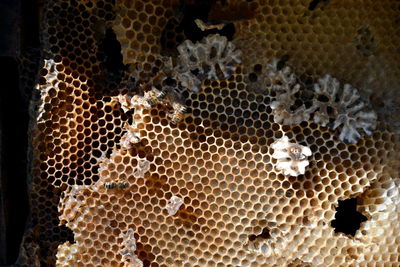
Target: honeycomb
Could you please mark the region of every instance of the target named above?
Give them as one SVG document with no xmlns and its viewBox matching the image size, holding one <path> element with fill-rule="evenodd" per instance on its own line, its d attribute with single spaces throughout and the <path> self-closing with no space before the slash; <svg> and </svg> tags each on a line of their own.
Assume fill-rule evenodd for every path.
<svg viewBox="0 0 400 267">
<path fill-rule="evenodd" d="M 164 76 L 165 56 L 177 57 L 175 49 L 186 40 L 186 33 L 179 29 L 181 5 L 197 5 L 198 1 L 151 0 L 97 1 L 46 1 L 42 26 L 40 67 L 31 106 L 29 191 L 31 214 L 17 263 L 22 266 L 351 266 L 395 266 L 400 262 L 399 203 L 399 95 L 399 30 L 398 1 L 292 1 L 264 0 L 242 1 L 215 1 L 209 15 L 209 20 L 218 21 L 218 10 L 228 10 L 220 20 L 234 25 L 235 32 L 231 42 L 242 55 L 241 62 L 229 77 L 204 78 L 198 90 L 179 90 L 187 111 L 180 122 L 171 120 L 172 106 L 162 103 L 146 106 L 131 106 L 125 96 L 142 99 L 152 87 L 174 86 Z M 370 136 L 361 136 L 354 145 L 342 142 L 337 131 L 307 119 L 291 125 L 276 122 L 271 104 L 277 99 L 277 91 L 269 83 L 266 71 L 274 58 L 281 68 L 289 64 L 304 88 L 312 87 L 318 80 L 328 74 L 359 89 L 361 98 L 368 99 L 380 122 Z M 292 143 L 311 150 L 304 173 L 297 176 L 286 175 L 276 170 L 277 160 L 271 145 L 285 136 Z M 355 197 L 358 201 L 358 210 L 367 218 L 353 236 L 338 232 L 332 227 L 338 201 Z M 109 183 L 119 183 L 125 186 L 110 188 Z"/>
</svg>

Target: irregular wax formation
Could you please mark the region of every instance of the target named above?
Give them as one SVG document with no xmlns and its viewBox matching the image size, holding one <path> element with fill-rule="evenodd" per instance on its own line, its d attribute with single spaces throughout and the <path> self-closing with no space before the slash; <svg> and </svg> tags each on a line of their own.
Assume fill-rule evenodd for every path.
<svg viewBox="0 0 400 267">
<path fill-rule="evenodd" d="M 355 238 L 367 242 L 374 243 L 378 243 L 383 241 L 386 236 L 386 243 L 397 242 L 394 240 L 390 241 L 390 237 L 396 234 L 395 232 L 400 226 L 400 178 L 393 179 L 389 179 L 386 177 L 379 178 L 379 180 L 372 184 L 369 191 L 364 192 L 359 202 L 360 201 L 358 211 L 364 214 L 369 214 L 370 218 L 361 224 L 360 231 L 356 232 Z"/>
<path fill-rule="evenodd" d="M 309 148 L 295 143 L 290 143 L 287 136 L 283 136 L 282 138 L 278 140 L 271 144 L 271 148 L 274 149 L 274 153 L 271 156 L 277 160 L 276 168 L 282 171 L 284 175 L 298 176 L 305 173 L 305 167 L 309 165 L 309 161 L 307 159 L 308 156 L 311 156 L 312 152 Z"/>
<path fill-rule="evenodd" d="M 122 242 L 120 244 L 120 248 L 119 252 L 122 256 L 122 260 L 124 261 L 124 266 L 135 267 L 143 267 L 143 263 L 138 257 L 135 253 L 136 249 L 136 240 L 134 236 L 134 232 L 132 229 L 128 229 L 124 234 L 122 232 L 119 236 L 119 238 L 122 238 Z"/>
<path fill-rule="evenodd" d="M 135 95 L 130 97 L 128 94 L 119 94 L 119 95 L 111 97 L 112 101 L 111 102 L 112 107 L 119 102 L 121 108 L 125 113 L 131 110 L 135 110 L 135 111 L 140 113 L 144 109 L 152 108 L 148 102 L 147 98 L 144 96 Z M 132 149 L 133 145 L 140 141 L 140 135 L 139 131 L 136 126 L 135 122 L 133 120 L 132 124 L 125 123 L 124 125 L 125 133 L 121 136 L 120 143 L 121 147 L 127 149 Z"/>
<path fill-rule="evenodd" d="M 279 123 L 286 125 L 299 124 L 303 121 L 309 120 L 312 110 L 307 108 L 303 105 L 294 109 L 293 108 L 296 99 L 295 99 L 294 95 L 299 91 L 300 87 L 299 84 L 295 86 L 290 88 L 283 93 L 278 95 L 275 101 L 272 102 L 270 106 L 272 110 L 274 117 L 274 122 Z"/>
<path fill-rule="evenodd" d="M 58 250 L 56 255 L 57 259 L 56 266 L 73 266 L 76 262 L 77 258 L 78 246 L 77 244 L 72 244 L 68 241 L 58 246 Z"/>
<path fill-rule="evenodd" d="M 125 129 L 128 131 L 122 136 L 120 141 L 121 147 L 128 149 L 132 149 L 133 145 L 139 142 L 140 140 L 140 134 L 138 130 L 135 126 L 127 125 L 126 124 Z"/>
<path fill-rule="evenodd" d="M 56 86 L 59 82 L 57 78 L 58 73 L 56 66 L 56 62 L 52 59 L 43 59 L 44 63 L 43 70 L 47 73 L 45 76 L 46 82 L 43 84 L 37 84 L 35 89 L 39 90 L 41 95 L 41 98 L 44 99 L 51 89 Z M 45 105 L 43 100 L 38 106 L 37 109 L 37 121 L 40 121 L 45 111 Z"/>
<path fill-rule="evenodd" d="M 60 213 L 59 219 L 60 217 L 60 224 L 64 224 L 74 220 L 79 212 L 82 206 L 81 199 L 77 198 L 77 195 L 88 186 L 75 185 L 71 185 L 67 190 L 63 192 L 63 201 L 60 202 L 58 208 L 58 209 Z"/>
<path fill-rule="evenodd" d="M 313 98 L 312 106 L 307 108 L 298 95 L 305 89 L 297 82 L 297 78 L 289 66 L 284 66 L 279 69 L 279 62 L 275 58 L 272 63 L 267 65 L 268 69 L 265 75 L 267 81 L 265 86 L 270 86 L 277 96 L 270 106 L 274 116 L 274 122 L 286 125 L 299 124 L 303 121 L 308 121 L 312 115 L 314 122 L 325 126 L 329 126 L 334 130 L 340 127 L 340 140 L 350 143 L 356 143 L 361 136 L 359 131 L 363 130 L 367 135 L 371 135 L 376 126 L 377 114 L 373 111 L 366 109 L 367 104 L 363 102 L 357 90 L 347 83 L 341 88 L 338 80 L 328 75 L 319 79 L 317 84 L 314 85 Z"/>
<path fill-rule="evenodd" d="M 328 125 L 334 130 L 340 127 L 340 140 L 350 143 L 356 143 L 361 135 L 359 131 L 362 129 L 367 135 L 371 135 L 376 126 L 377 120 L 376 112 L 366 109 L 366 103 L 363 102 L 356 88 L 354 88 L 350 85 L 346 84 L 341 88 L 338 80 L 328 75 L 318 80 L 318 83 L 314 85 L 315 95 L 313 105 L 313 109 L 316 110 L 314 114 L 314 121 L 324 126 Z"/>
<path fill-rule="evenodd" d="M 126 94 L 120 94 L 117 96 L 112 97 L 112 103 L 120 103 L 122 109 L 125 113 L 135 108 L 149 108 L 151 107 L 146 98 L 138 95 L 135 95 L 132 97 Z"/>
<path fill-rule="evenodd" d="M 292 246 L 296 246 L 299 241 L 294 241 L 289 237 L 295 233 L 299 233 L 301 232 L 306 235 L 310 233 L 312 228 L 317 224 L 314 223 L 311 225 L 298 224 L 290 226 L 290 229 L 288 224 L 278 224 L 275 222 L 270 221 L 268 224 L 268 235 L 261 236 L 257 236 L 246 243 L 245 247 L 248 253 L 253 253 L 260 254 L 265 257 L 269 257 L 273 255 L 279 255 Z"/>
<path fill-rule="evenodd" d="M 274 58 L 271 62 L 267 64 L 265 73 L 263 74 L 265 81 L 265 85 L 270 87 L 274 91 L 280 93 L 287 91 L 292 87 L 294 87 L 298 84 L 297 81 L 297 77 L 289 65 L 280 66 L 280 62 L 278 59 Z"/>
<path fill-rule="evenodd" d="M 140 159 L 142 160 L 138 160 L 137 166 L 134 171 L 133 174 L 134 177 L 137 178 L 143 178 L 145 173 L 149 171 L 150 169 L 150 163 L 149 161 L 145 159 Z"/>
<path fill-rule="evenodd" d="M 350 143 L 356 143 L 361 135 L 358 129 L 362 129 L 367 135 L 371 135 L 376 126 L 377 121 L 377 117 L 375 111 L 369 111 L 364 109 L 366 103 L 360 102 L 360 97 L 356 89 L 349 84 L 345 84 L 343 88 L 342 94 L 338 103 L 338 108 L 337 110 L 338 114 L 334 122 L 333 127 L 334 130 L 341 126 L 340 134 L 339 136 L 340 140 Z"/>
<path fill-rule="evenodd" d="M 206 23 L 200 19 L 196 19 L 194 20 L 197 26 L 203 31 L 215 29 L 220 30 L 227 24 L 224 23 L 220 23 L 216 24 L 210 23 Z"/>
<path fill-rule="evenodd" d="M 319 79 L 317 84 L 314 85 L 314 89 L 317 96 L 313 99 L 313 105 L 315 110 L 313 118 L 314 122 L 321 124 L 322 126 L 326 126 L 329 122 L 332 115 L 336 113 L 334 105 L 336 96 L 339 90 L 340 84 L 338 80 L 334 78 L 329 75 L 325 75 L 324 77 Z"/>
<path fill-rule="evenodd" d="M 295 94 L 298 93 L 301 87 L 299 83 L 297 83 L 297 78 L 288 65 L 278 70 L 279 61 L 275 59 L 271 63 L 267 65 L 268 70 L 266 73 L 266 86 L 270 86 L 272 90 L 277 93 L 276 100 L 272 102 L 270 106 L 274 116 L 274 122 L 286 125 L 299 124 L 303 121 L 308 121 L 313 110 L 309 108 L 307 109 L 304 104 L 295 106 L 296 99 Z"/>
<path fill-rule="evenodd" d="M 170 199 L 167 205 L 166 204 L 166 208 L 167 210 L 169 215 L 175 215 L 183 203 L 183 199 L 177 196 L 173 195 Z"/>
<path fill-rule="evenodd" d="M 177 47 L 179 54 L 176 65 L 174 66 L 169 66 L 172 75 L 183 87 L 188 88 L 193 91 L 198 91 L 204 79 L 216 79 L 229 78 L 235 70 L 237 64 L 241 63 L 241 51 L 235 48 L 232 42 L 228 41 L 226 37 L 217 34 L 213 35 L 210 35 L 202 39 L 201 41 L 194 44 L 189 40 L 187 40 Z"/>
</svg>

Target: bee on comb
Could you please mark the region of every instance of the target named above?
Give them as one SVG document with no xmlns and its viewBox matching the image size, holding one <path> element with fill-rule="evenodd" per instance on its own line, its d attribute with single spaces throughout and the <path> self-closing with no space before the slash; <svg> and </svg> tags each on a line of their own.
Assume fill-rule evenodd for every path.
<svg viewBox="0 0 400 267">
<path fill-rule="evenodd" d="M 150 93 L 147 101 L 150 105 L 154 105 L 159 103 L 166 97 L 167 93 L 167 91 L 165 90 L 161 90 L 161 91 L 155 88 L 153 88 Z"/>
<path fill-rule="evenodd" d="M 108 182 L 110 183 L 105 183 L 104 185 L 106 189 L 124 189 L 129 187 L 129 184 L 125 182 Z"/>
<path fill-rule="evenodd" d="M 175 104 L 174 107 L 174 112 L 170 115 L 171 119 L 171 123 L 175 125 L 182 121 L 187 110 L 187 107 L 183 105 L 179 104 Z"/>
</svg>

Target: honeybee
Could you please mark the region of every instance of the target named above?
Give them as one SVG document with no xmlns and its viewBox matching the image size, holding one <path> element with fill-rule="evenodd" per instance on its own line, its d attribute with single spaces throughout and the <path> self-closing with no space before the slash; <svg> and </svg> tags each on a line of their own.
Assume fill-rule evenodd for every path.
<svg viewBox="0 0 400 267">
<path fill-rule="evenodd" d="M 110 189 L 124 189 L 130 186 L 129 185 L 129 184 L 125 182 L 109 182 L 104 184 L 105 188 Z"/>
<path fill-rule="evenodd" d="M 170 115 L 171 119 L 171 123 L 175 125 L 181 121 L 182 121 L 187 110 L 187 107 L 180 104 L 176 104 L 176 107 L 174 107 L 174 112 Z"/>
<path fill-rule="evenodd" d="M 160 101 L 164 99 L 166 97 L 167 93 L 168 92 L 164 90 L 160 91 L 154 88 L 151 91 L 151 93 L 147 101 L 150 105 L 154 105 L 160 103 Z"/>
</svg>

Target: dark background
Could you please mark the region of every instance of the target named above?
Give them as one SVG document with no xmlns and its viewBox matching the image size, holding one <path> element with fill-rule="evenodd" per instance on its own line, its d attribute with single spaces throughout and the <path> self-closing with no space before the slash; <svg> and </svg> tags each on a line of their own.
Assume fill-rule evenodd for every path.
<svg viewBox="0 0 400 267">
<path fill-rule="evenodd" d="M 42 5 L 41 1 L 27 0 L 1 0 L 0 5 L 0 108 L 0 229 L 0 265 L 14 264 L 19 252 L 19 248 L 25 228 L 28 214 L 27 173 L 28 126 L 29 118 L 28 109 L 30 94 L 34 89 L 26 90 L 28 81 L 22 78 L 20 60 L 27 54 L 39 49 L 39 9 Z M 36 78 L 31 76 L 32 81 Z"/>
</svg>

